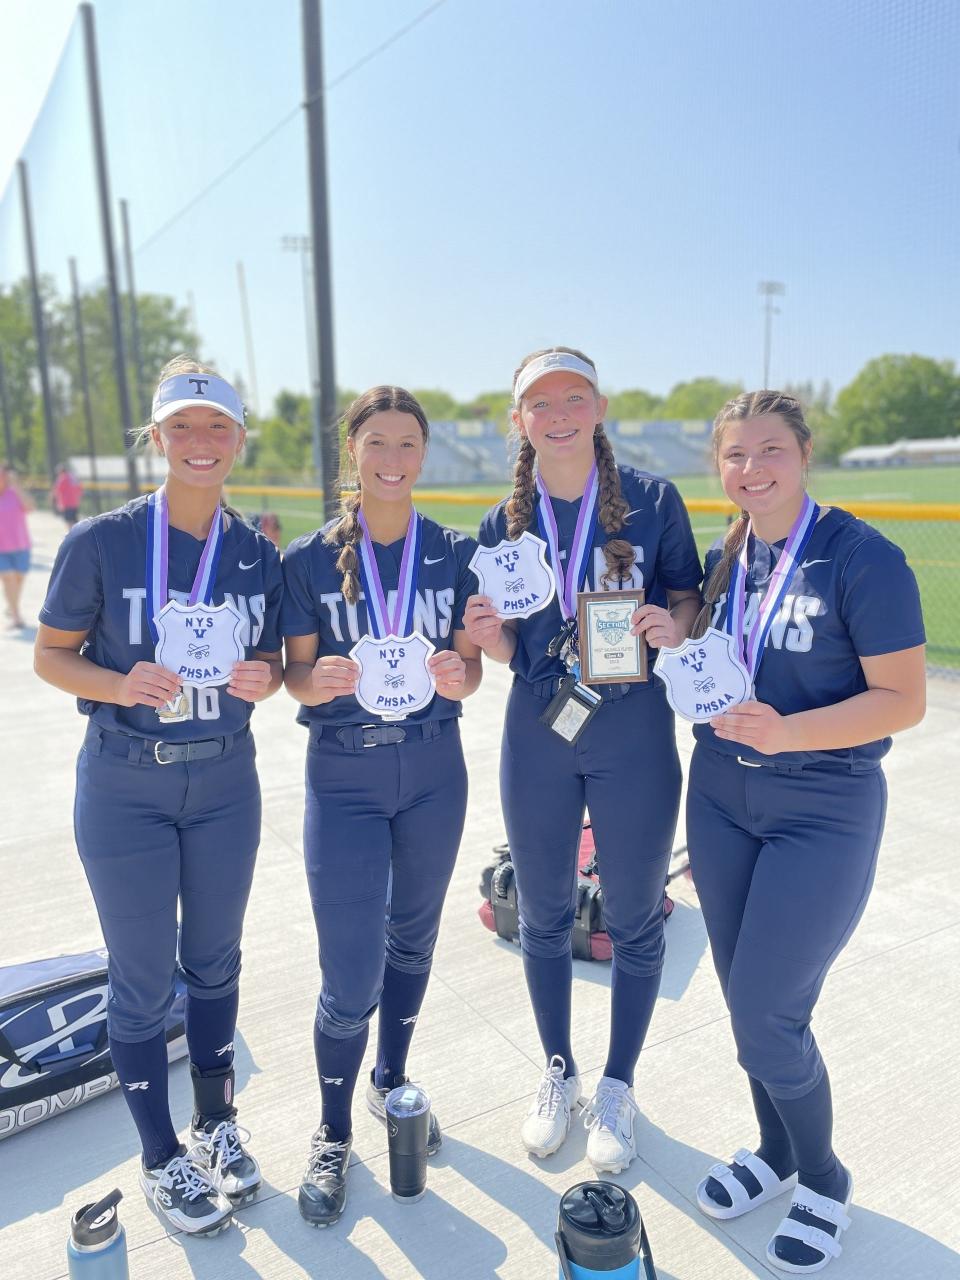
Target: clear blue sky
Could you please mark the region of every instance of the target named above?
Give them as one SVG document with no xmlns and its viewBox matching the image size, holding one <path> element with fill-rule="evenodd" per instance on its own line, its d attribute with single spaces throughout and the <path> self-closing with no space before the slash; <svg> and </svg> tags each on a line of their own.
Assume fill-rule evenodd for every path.
<svg viewBox="0 0 960 1280">
<path fill-rule="evenodd" d="M 518 359 L 532 347 L 558 342 L 580 346 L 595 358 L 607 389 L 641 386 L 660 393 L 697 374 L 759 384 L 762 368 L 761 278 L 787 284 L 774 329 L 772 380 L 847 382 L 869 357 L 892 351 L 960 358 L 960 5 L 954 0 L 593 0 L 447 0 L 342 81 L 336 80 L 429 7 L 426 0 L 327 0 L 324 10 L 337 381 L 358 389 L 382 380 L 445 388 L 462 398 L 507 385 Z M 167 231 L 166 222 L 302 99 L 298 1 L 98 0 L 96 5 L 114 195 L 130 199 L 139 288 L 193 297 L 205 350 L 228 376 L 247 373 L 234 264 L 245 261 L 262 403 L 281 386 L 306 387 L 300 259 L 280 251 L 280 237 L 307 230 L 304 132 L 299 116 Z M 61 277 L 71 252 L 91 283 L 102 271 L 78 43 L 74 32 L 25 152 L 32 167 L 42 268 Z M 63 43 L 72 5 L 6 0 L 0 15 L 0 183 L 21 144 L 15 109 L 42 92 Z M 0 207 L 0 281 L 22 269 L 16 202 L 10 190 Z"/>
</svg>

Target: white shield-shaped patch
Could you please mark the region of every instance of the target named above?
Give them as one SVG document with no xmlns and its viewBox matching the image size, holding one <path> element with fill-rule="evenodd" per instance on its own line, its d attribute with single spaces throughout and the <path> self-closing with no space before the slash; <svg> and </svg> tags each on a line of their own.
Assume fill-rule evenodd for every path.
<svg viewBox="0 0 960 1280">
<path fill-rule="evenodd" d="M 678 714 L 692 722 L 703 723 L 722 713 L 730 707 L 748 700 L 753 695 L 749 672 L 736 653 L 733 637 L 711 626 L 699 639 L 687 639 L 678 647 L 661 649 L 654 666 L 654 674 L 664 682 L 669 703 Z"/>
<path fill-rule="evenodd" d="M 426 664 L 436 647 L 419 632 L 404 637 L 391 634 L 382 639 L 365 636 L 350 650 L 350 655 L 360 666 L 360 674 L 355 695 L 360 705 L 370 712 L 387 720 L 401 719 L 427 706 L 435 696 L 436 681 Z"/>
<path fill-rule="evenodd" d="M 525 618 L 548 606 L 555 593 L 555 579 L 547 560 L 547 549 L 544 541 L 526 529 L 516 541 L 503 540 L 493 548 L 481 547 L 474 553 L 469 566 L 477 576 L 481 594 L 489 596 L 493 600 L 499 615 L 504 618 Z"/>
<path fill-rule="evenodd" d="M 159 638 L 155 654 L 156 662 L 180 676 L 184 682 L 200 688 L 227 684 L 234 663 L 245 659 L 245 651 L 242 639 L 245 625 L 243 617 L 232 603 L 224 602 L 219 605 L 187 605 L 171 599 L 162 609 L 155 620 Z"/>
</svg>

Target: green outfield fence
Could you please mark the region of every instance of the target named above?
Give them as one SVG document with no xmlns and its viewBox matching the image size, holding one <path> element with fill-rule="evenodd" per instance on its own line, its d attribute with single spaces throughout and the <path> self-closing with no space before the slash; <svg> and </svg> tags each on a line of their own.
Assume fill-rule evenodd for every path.
<svg viewBox="0 0 960 1280">
<path fill-rule="evenodd" d="M 960 511 L 960 503 L 928 502 L 858 501 L 837 501 L 839 505 L 871 523 L 904 550 L 918 580 L 923 603 L 928 642 L 928 665 L 934 673 L 960 678 Z M 283 543 L 316 527 L 322 521 L 321 488 L 252 484 L 229 485 L 229 501 L 247 515 L 273 510 L 281 520 Z M 504 496 L 500 491 L 417 489 L 417 505 L 425 514 L 451 527 L 475 533 L 485 512 Z M 684 497 L 701 555 L 722 532 L 734 509 L 725 499 Z M 106 507 L 123 499 L 125 485 L 118 483 L 100 483 Z M 88 485 L 87 506 L 91 499 Z"/>
</svg>

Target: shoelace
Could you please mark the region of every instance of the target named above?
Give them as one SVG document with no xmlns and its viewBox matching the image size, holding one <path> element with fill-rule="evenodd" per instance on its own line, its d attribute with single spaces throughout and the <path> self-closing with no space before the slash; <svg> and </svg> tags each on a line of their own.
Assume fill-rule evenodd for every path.
<svg viewBox="0 0 960 1280">
<path fill-rule="evenodd" d="M 232 1120 L 225 1120 L 220 1122 L 210 1134 L 206 1136 L 192 1148 L 188 1155 L 198 1154 L 211 1165 L 218 1164 L 221 1169 L 229 1169 L 244 1156 L 242 1143 L 250 1140 L 251 1135 L 249 1131 L 239 1126 Z"/>
<path fill-rule="evenodd" d="M 308 1176 L 315 1177 L 326 1174 L 337 1174 L 346 1150 L 346 1142 L 339 1142 L 323 1141 L 316 1144 L 311 1151 L 308 1164 Z"/>
<path fill-rule="evenodd" d="M 190 1153 L 174 1158 L 165 1167 L 160 1182 L 166 1182 L 175 1189 L 182 1190 L 184 1199 L 194 1201 L 201 1197 L 213 1194 L 214 1190 L 212 1185 L 192 1161 Z"/>
<path fill-rule="evenodd" d="M 550 1067 L 545 1071 L 540 1084 L 537 1097 L 537 1112 L 543 1114 L 552 1119 L 565 1096 L 563 1086 L 564 1082 L 562 1070 L 558 1067 Z"/>
<path fill-rule="evenodd" d="M 612 1131 L 616 1130 L 621 1110 L 624 1106 L 632 1106 L 637 1109 L 626 1089 L 621 1089 L 607 1086 L 599 1089 L 592 1100 L 584 1109 L 584 1125 L 589 1131 L 598 1126 Z"/>
</svg>

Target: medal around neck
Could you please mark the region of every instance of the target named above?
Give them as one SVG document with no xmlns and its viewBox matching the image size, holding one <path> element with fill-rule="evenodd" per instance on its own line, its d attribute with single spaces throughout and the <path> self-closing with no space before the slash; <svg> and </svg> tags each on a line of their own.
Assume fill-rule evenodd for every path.
<svg viewBox="0 0 960 1280">
<path fill-rule="evenodd" d="M 171 599 L 154 619 L 157 632 L 156 662 L 180 676 L 183 681 L 200 688 L 221 685 L 228 682 L 234 664 L 245 659 L 243 639 L 245 624 L 243 617 L 232 603 L 226 601 L 216 606 L 201 603 L 189 605 Z"/>
<path fill-rule="evenodd" d="M 654 674 L 665 684 L 667 700 L 678 715 L 694 723 L 704 723 L 733 706 L 751 699 L 752 683 L 747 669 L 737 653 L 734 639 L 730 634 L 711 627 L 698 639 L 689 638 L 676 648 L 662 648 L 654 665 Z"/>
<path fill-rule="evenodd" d="M 546 607 L 552 600 L 556 591 L 555 579 L 548 563 L 546 543 L 526 529 L 515 542 L 505 539 L 494 547 L 479 547 L 468 565 L 478 578 L 481 593 L 491 598 L 501 618 L 526 618 Z"/>
<path fill-rule="evenodd" d="M 400 720 L 428 706 L 437 692 L 435 679 L 426 662 L 435 651 L 435 646 L 421 634 L 415 632 L 403 637 L 391 633 L 381 638 L 365 635 L 351 648 L 350 657 L 359 665 L 360 673 L 355 695 L 362 707 L 385 720 Z"/>
</svg>

